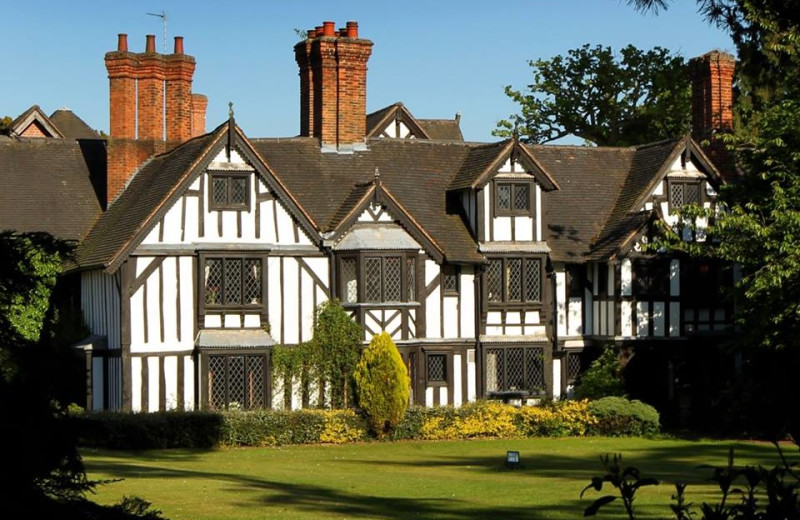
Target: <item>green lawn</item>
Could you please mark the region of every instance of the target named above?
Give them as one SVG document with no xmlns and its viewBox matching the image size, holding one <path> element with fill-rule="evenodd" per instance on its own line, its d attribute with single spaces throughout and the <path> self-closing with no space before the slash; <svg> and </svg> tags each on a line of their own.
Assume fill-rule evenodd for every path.
<svg viewBox="0 0 800 520">
<path fill-rule="evenodd" d="M 372 443 L 341 446 L 294 446 L 277 448 L 200 451 L 167 450 L 136 453 L 84 450 L 84 459 L 91 479 L 125 479 L 99 487 L 95 500 L 102 503 L 116 502 L 124 495 L 138 495 L 150 501 L 171 520 L 232 519 L 325 519 L 358 518 L 393 519 L 422 518 L 460 520 L 497 519 L 580 518 L 591 498 L 579 499 L 579 493 L 592 476 L 602 474 L 598 456 L 609 452 L 622 453 L 626 463 L 638 466 L 646 476 L 661 478 L 662 485 L 644 489 L 638 503 L 643 518 L 668 518 L 668 505 L 675 479 L 689 481 L 689 496 L 695 504 L 715 496 L 706 481 L 709 471 L 697 467 L 702 464 L 724 464 L 730 446 L 736 449 L 737 463 L 777 464 L 778 458 L 772 445 L 740 442 L 588 438 L 541 439 L 431 442 Z M 508 449 L 521 451 L 523 469 L 511 471 L 502 466 Z M 620 515 L 601 514 L 600 519 Z"/>
</svg>

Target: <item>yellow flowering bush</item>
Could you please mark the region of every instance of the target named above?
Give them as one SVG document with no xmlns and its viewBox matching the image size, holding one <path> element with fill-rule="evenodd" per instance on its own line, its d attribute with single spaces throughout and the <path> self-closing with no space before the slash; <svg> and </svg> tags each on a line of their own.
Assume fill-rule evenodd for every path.
<svg viewBox="0 0 800 520">
<path fill-rule="evenodd" d="M 351 410 L 331 410 L 329 411 L 321 411 L 325 418 L 324 430 L 320 434 L 319 441 L 323 443 L 340 444 L 359 441 L 367 438 L 367 431 L 362 420 Z"/>
<path fill-rule="evenodd" d="M 517 427 L 520 435 L 527 436 L 558 436 L 585 435 L 588 428 L 597 423 L 596 419 L 590 412 L 588 408 L 588 401 L 570 401 L 560 401 L 541 406 L 520 408 L 517 412 Z"/>
</svg>

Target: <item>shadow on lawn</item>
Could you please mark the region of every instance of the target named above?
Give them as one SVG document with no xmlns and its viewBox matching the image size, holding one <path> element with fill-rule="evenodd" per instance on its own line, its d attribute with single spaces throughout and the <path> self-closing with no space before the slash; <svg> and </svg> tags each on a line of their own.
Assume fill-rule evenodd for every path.
<svg viewBox="0 0 800 520">
<path fill-rule="evenodd" d="M 450 497 L 432 498 L 374 497 L 308 484 L 289 483 L 243 475 L 187 470 L 119 462 L 101 462 L 91 464 L 91 472 L 101 472 L 123 478 L 192 478 L 213 479 L 233 484 L 232 492 L 246 493 L 254 496 L 236 504 L 237 507 L 282 506 L 309 513 L 322 513 L 361 518 L 371 518 L 389 520 L 406 519 L 413 515 L 422 518 L 439 518 L 445 520 L 481 520 L 489 518 L 501 518 L 512 520 L 547 518 L 561 510 L 577 517 L 587 504 L 577 498 L 557 505 L 493 508 L 471 508 L 465 501 Z M 534 489 L 497 489 L 503 493 L 535 493 Z M 263 496 L 256 494 L 260 490 L 265 492 Z"/>
</svg>

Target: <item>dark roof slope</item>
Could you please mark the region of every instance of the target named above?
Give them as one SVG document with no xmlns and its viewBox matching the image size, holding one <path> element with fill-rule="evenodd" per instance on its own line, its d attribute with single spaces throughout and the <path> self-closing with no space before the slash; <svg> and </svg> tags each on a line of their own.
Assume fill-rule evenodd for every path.
<svg viewBox="0 0 800 520">
<path fill-rule="evenodd" d="M 101 212 L 101 200 L 105 198 L 101 188 L 105 179 L 105 141 L 79 141 L 64 139 L 0 139 L 0 229 L 10 229 L 18 232 L 43 231 L 62 239 L 77 240 L 83 238 L 91 225 Z"/>
<path fill-rule="evenodd" d="M 59 109 L 52 113 L 49 119 L 58 129 L 65 138 L 78 139 L 101 139 L 100 135 L 95 131 L 86 123 L 69 109 Z"/>
<path fill-rule="evenodd" d="M 378 167 L 380 181 L 398 200 L 416 222 L 424 228 L 443 251 L 448 260 L 456 262 L 481 262 L 483 257 L 478 254 L 476 244 L 459 215 L 446 213 L 446 190 L 470 152 L 470 146 L 462 143 L 450 143 L 421 140 L 373 140 L 369 142 L 369 151 L 347 154 L 321 153 L 318 140 L 306 138 L 290 139 L 251 139 L 253 146 L 316 222 L 323 232 L 332 230 L 349 209 L 345 206 L 357 202 L 360 186 L 373 182 Z"/>
<path fill-rule="evenodd" d="M 134 176 L 127 187 L 97 222 L 86 238 L 76 250 L 76 263 L 82 267 L 104 266 L 114 268 L 114 261 L 141 231 L 143 225 L 167 199 L 171 192 L 186 179 L 196 161 L 202 157 L 211 143 L 219 137 L 219 129 L 213 133 L 194 138 L 169 152 L 156 156 L 144 165 Z"/>
<path fill-rule="evenodd" d="M 474 144 L 469 147 L 468 154 L 460 168 L 448 188 L 453 190 L 470 188 L 499 156 L 509 145 L 509 140 L 486 144 Z"/>
<path fill-rule="evenodd" d="M 391 114 L 396 112 L 401 103 L 395 103 L 366 115 L 366 135 L 371 135 L 378 130 L 377 126 L 383 122 Z"/>
<path fill-rule="evenodd" d="M 416 121 L 428 135 L 430 139 L 443 140 L 450 140 L 463 141 L 463 136 L 460 127 L 460 123 L 459 119 L 416 119 Z"/>
</svg>

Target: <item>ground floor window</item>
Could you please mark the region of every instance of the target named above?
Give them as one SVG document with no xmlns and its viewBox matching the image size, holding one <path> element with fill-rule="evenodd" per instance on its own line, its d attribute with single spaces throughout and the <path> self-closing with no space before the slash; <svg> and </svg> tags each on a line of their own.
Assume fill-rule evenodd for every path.
<svg viewBox="0 0 800 520">
<path fill-rule="evenodd" d="M 446 386 L 448 379 L 448 363 L 447 354 L 443 353 L 428 353 L 426 356 L 426 378 L 428 386 Z"/>
<path fill-rule="evenodd" d="M 582 372 L 582 351 L 568 351 L 565 358 L 566 368 L 566 381 L 567 385 L 574 386 Z"/>
<path fill-rule="evenodd" d="M 541 395 L 546 393 L 544 351 L 543 347 L 490 347 L 485 350 L 484 364 L 487 393 L 498 392 L 521 392 L 534 395 Z"/>
<path fill-rule="evenodd" d="M 207 402 L 210 409 L 253 409 L 267 407 L 267 354 L 214 354 L 208 356 L 207 365 Z"/>
</svg>

